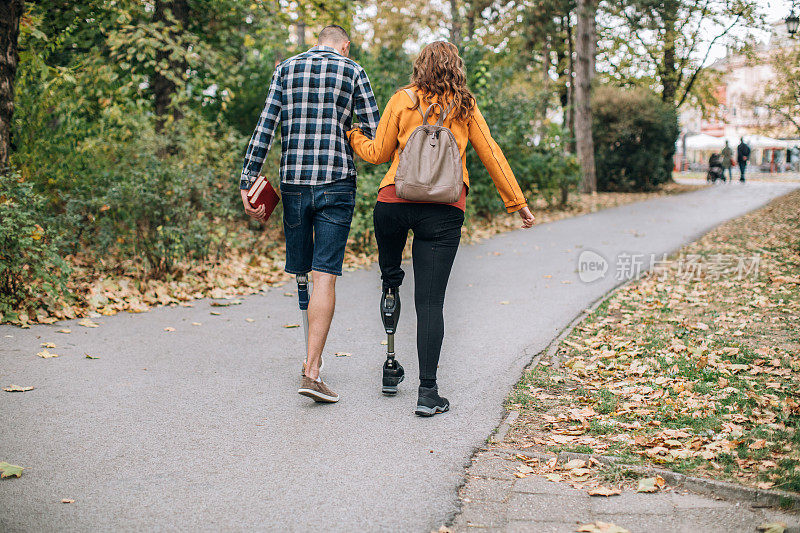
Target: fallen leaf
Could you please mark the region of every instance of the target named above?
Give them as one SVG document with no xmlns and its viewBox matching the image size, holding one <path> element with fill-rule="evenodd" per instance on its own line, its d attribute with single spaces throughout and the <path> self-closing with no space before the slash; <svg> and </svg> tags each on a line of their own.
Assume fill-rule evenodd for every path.
<svg viewBox="0 0 800 533">
<path fill-rule="evenodd" d="M 78 324 L 81 326 L 89 328 L 95 328 L 99 327 L 99 325 L 88 318 L 83 318 Z"/>
<path fill-rule="evenodd" d="M 18 478 L 22 475 L 23 467 L 12 465 L 6 462 L 0 462 L 0 478 L 16 477 Z"/>
<path fill-rule="evenodd" d="M 250 323 L 255 322 L 255 319 L 251 318 L 245 318 L 245 321 Z"/>
<path fill-rule="evenodd" d="M 57 330 L 57 332 L 65 334 L 67 334 L 71 333 L 71 330 L 67 328 L 65 328 Z"/>
<path fill-rule="evenodd" d="M 656 482 L 657 481 L 655 477 L 651 477 L 645 478 L 639 480 L 637 492 L 650 493 L 656 492 L 658 489 Z"/>
<path fill-rule="evenodd" d="M 3 390 L 9 392 L 24 392 L 29 391 L 34 389 L 34 387 L 33 386 L 29 386 L 25 387 L 12 384 L 4 388 Z"/>
<path fill-rule="evenodd" d="M 99 357 L 90 355 L 88 353 L 84 353 L 85 358 L 90 359 L 99 359 Z"/>
<path fill-rule="evenodd" d="M 518 472 L 522 474 L 530 474 L 534 472 L 535 470 L 529 466 L 527 465 L 523 465 L 518 467 L 517 468 Z"/>
<path fill-rule="evenodd" d="M 500 301 L 502 302 L 498 302 L 502 305 L 507 305 L 511 302 L 507 301 Z"/>
<path fill-rule="evenodd" d="M 388 343 L 388 341 L 384 340 L 383 340 L 379 343 L 382 345 L 387 345 Z"/>
<path fill-rule="evenodd" d="M 217 311 L 210 311 L 210 315 L 218 316 L 222 314 L 221 313 Z"/>
<path fill-rule="evenodd" d="M 234 300 L 230 301 L 218 302 L 215 301 L 210 304 L 213 307 L 226 307 L 234 305 L 239 305 L 243 302 L 240 300 Z"/>
<path fill-rule="evenodd" d="M 616 488 L 612 488 L 601 486 L 590 489 L 587 491 L 590 496 L 602 496 L 607 497 L 621 494 L 621 490 Z"/>
<path fill-rule="evenodd" d="M 546 474 L 544 477 L 550 481 L 555 482 L 559 482 L 562 480 L 562 476 L 559 474 L 550 473 L 552 474 Z"/>
<path fill-rule="evenodd" d="M 579 459 L 573 459 L 564 464 L 562 468 L 565 470 L 570 470 L 575 469 L 582 468 L 586 466 L 586 461 Z"/>
<path fill-rule="evenodd" d="M 176 331 L 174 327 L 165 327 L 164 330 L 166 332 L 172 332 Z"/>
<path fill-rule="evenodd" d="M 286 324 L 282 326 L 287 329 L 289 328 L 297 328 L 301 326 L 298 324 Z"/>
<path fill-rule="evenodd" d="M 351 353 L 345 352 L 336 352 L 335 355 L 337 357 L 348 357 L 352 355 Z"/>
<path fill-rule="evenodd" d="M 40 346 L 44 348 L 55 349 L 56 347 L 56 345 L 54 343 L 50 342 L 45 342 L 40 344 Z"/>
<path fill-rule="evenodd" d="M 774 486 L 774 482 L 759 482 L 755 485 L 760 489 L 766 490 L 771 488 Z"/>
<path fill-rule="evenodd" d="M 194 326 L 200 326 L 203 325 L 199 322 L 192 322 L 191 325 Z"/>
<path fill-rule="evenodd" d="M 758 526 L 757 529 L 759 532 L 768 533 L 784 533 L 787 526 L 787 524 L 783 522 L 767 522 Z"/>
<path fill-rule="evenodd" d="M 54 358 L 59 357 L 59 355 L 54 353 L 50 352 L 46 349 L 39 352 L 36 355 L 42 358 Z"/>
<path fill-rule="evenodd" d="M 73 499 L 66 499 L 66 498 L 61 500 L 61 503 L 68 504 L 73 503 L 76 501 Z"/>
<path fill-rule="evenodd" d="M 630 533 L 630 531 L 614 524 L 600 521 L 596 521 L 596 522 L 579 526 L 575 531 L 579 533 Z"/>
</svg>

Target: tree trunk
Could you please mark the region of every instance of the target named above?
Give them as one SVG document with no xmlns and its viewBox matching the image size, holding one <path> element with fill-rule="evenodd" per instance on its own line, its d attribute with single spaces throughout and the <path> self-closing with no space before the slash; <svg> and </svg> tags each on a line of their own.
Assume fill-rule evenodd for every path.
<svg viewBox="0 0 800 533">
<path fill-rule="evenodd" d="M 298 45 L 298 49 L 300 52 L 305 51 L 307 45 L 306 40 L 306 24 L 304 19 L 300 18 L 296 25 L 296 34 Z"/>
<path fill-rule="evenodd" d="M 568 144 L 568 150 L 572 153 L 576 153 L 575 113 L 575 84 L 576 80 L 575 75 L 574 44 L 574 36 L 573 29 L 569 20 L 570 18 L 569 13 L 566 18 L 566 27 L 568 47 L 568 56 L 567 77 L 568 83 L 566 89 L 566 113 L 565 120 L 567 128 L 570 134 L 570 140 Z"/>
<path fill-rule="evenodd" d="M 659 68 L 659 72 L 663 88 L 662 95 L 662 101 L 674 106 L 678 87 L 678 82 L 679 74 L 677 70 L 676 55 L 676 44 L 677 32 L 676 28 L 679 4 L 676 0 L 667 0 L 663 5 L 662 19 L 664 23 L 663 48 L 663 58 Z"/>
<path fill-rule="evenodd" d="M 592 132 L 591 93 L 591 86 L 594 73 L 594 58 L 596 47 L 594 36 L 595 32 L 596 0 L 577 0 L 577 34 L 575 42 L 577 66 L 575 74 L 574 107 L 575 133 L 577 153 L 582 172 L 581 190 L 585 193 L 592 193 L 596 191 L 596 173 Z"/>
<path fill-rule="evenodd" d="M 24 0 L 3 0 L 0 4 L 0 173 L 5 172 L 8 165 L 9 156 L 11 151 L 11 131 L 14 108 L 14 85 L 18 62 L 18 40 L 20 20 L 22 16 L 24 5 Z"/>
<path fill-rule="evenodd" d="M 450 0 L 451 15 L 452 19 L 451 21 L 450 40 L 457 48 L 461 48 L 462 34 L 462 21 L 459 9 L 459 4 L 458 0 Z"/>
<path fill-rule="evenodd" d="M 178 88 L 174 80 L 170 78 L 169 74 L 157 68 L 153 78 L 153 91 L 155 103 L 155 113 L 157 117 L 156 130 L 161 132 L 169 114 L 174 121 L 184 118 L 179 106 L 173 105 L 173 99 Z M 187 24 L 189 17 L 189 11 L 188 0 L 155 0 L 154 20 L 163 22 L 170 28 L 169 35 L 173 40 L 177 39 Z M 185 61 L 181 60 L 170 59 L 170 51 L 161 49 L 156 52 L 156 65 L 167 63 L 167 69 L 174 78 L 184 78 L 187 67 Z M 172 17 L 167 16 L 170 12 Z"/>
</svg>

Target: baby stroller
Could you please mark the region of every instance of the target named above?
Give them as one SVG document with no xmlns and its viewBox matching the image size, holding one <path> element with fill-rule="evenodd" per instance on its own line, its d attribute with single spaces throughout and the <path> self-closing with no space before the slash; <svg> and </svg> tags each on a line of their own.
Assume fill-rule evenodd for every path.
<svg viewBox="0 0 800 533">
<path fill-rule="evenodd" d="M 724 175 L 724 171 L 720 154 L 715 153 L 710 156 L 709 163 L 709 167 L 707 175 L 707 182 L 712 183 L 716 182 L 718 180 L 725 182 L 726 180 Z"/>
</svg>

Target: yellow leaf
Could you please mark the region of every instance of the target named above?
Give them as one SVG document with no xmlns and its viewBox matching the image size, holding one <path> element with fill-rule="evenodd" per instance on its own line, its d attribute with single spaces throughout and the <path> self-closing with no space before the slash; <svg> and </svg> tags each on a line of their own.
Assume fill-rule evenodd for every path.
<svg viewBox="0 0 800 533">
<path fill-rule="evenodd" d="M 301 326 L 298 324 L 286 324 L 282 326 L 287 329 L 289 328 L 297 328 Z"/>
<path fill-rule="evenodd" d="M 591 496 L 600 496 L 609 497 L 615 495 L 621 495 L 621 490 L 616 488 L 612 488 L 601 486 L 594 488 L 588 490 L 588 494 Z"/>
<path fill-rule="evenodd" d="M 39 352 L 36 355 L 42 358 L 54 358 L 59 357 L 59 355 L 54 353 L 50 352 L 46 349 Z"/>
<path fill-rule="evenodd" d="M 81 326 L 89 328 L 95 328 L 99 327 L 99 325 L 88 318 L 83 318 L 78 324 Z"/>
</svg>

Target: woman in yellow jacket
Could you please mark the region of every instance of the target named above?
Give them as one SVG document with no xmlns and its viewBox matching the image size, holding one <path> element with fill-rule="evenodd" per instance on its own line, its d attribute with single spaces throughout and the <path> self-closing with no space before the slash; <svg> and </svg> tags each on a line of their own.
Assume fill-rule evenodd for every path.
<svg viewBox="0 0 800 533">
<path fill-rule="evenodd" d="M 460 240 L 469 182 L 466 166 L 466 147 L 470 142 L 490 174 L 508 212 L 518 212 L 526 229 L 533 226 L 534 218 L 504 155 L 492 137 L 471 93 L 467 87 L 463 63 L 455 46 L 446 42 L 435 42 L 425 47 L 414 64 L 409 89 L 417 95 L 413 100 L 405 90 L 398 91 L 390 100 L 381 118 L 374 140 L 370 140 L 358 129 L 351 130 L 349 138 L 353 150 L 366 161 L 376 164 L 392 161 L 391 167 L 381 183 L 374 212 L 374 222 L 383 286 L 382 310 L 387 333 L 393 334 L 399 315 L 399 288 L 405 275 L 400 265 L 409 229 L 413 231 L 412 257 L 415 280 L 415 304 L 417 316 L 417 345 L 420 373 L 420 384 L 416 415 L 429 416 L 449 410 L 449 401 L 438 394 L 436 374 L 444 332 L 443 305 L 447 283 Z M 459 199 L 451 204 L 406 201 L 397 196 L 394 183 L 400 153 L 414 129 L 423 124 L 419 108 L 425 109 L 435 102 L 434 110 L 442 110 L 453 104 L 443 123 L 452 131 L 460 152 L 465 186 Z M 396 393 L 398 384 L 403 378 L 403 368 L 391 357 L 384 366 L 383 389 L 385 393 Z"/>
</svg>

